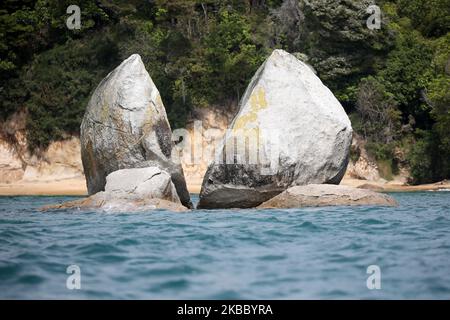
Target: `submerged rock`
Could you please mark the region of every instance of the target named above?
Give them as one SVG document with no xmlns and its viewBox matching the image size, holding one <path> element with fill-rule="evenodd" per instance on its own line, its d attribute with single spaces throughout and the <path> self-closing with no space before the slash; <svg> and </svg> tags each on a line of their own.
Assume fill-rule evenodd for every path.
<svg viewBox="0 0 450 320">
<path fill-rule="evenodd" d="M 166 172 L 155 167 L 146 168 L 126 169 L 116 171 L 108 175 L 106 179 L 105 192 L 99 192 L 87 198 L 77 200 L 68 202 L 62 204 L 49 206 L 42 208 L 43 211 L 58 209 L 98 209 L 115 212 L 136 211 L 145 211 L 159 209 L 164 209 L 174 211 L 186 211 L 187 209 L 181 203 L 170 175 Z"/>
<path fill-rule="evenodd" d="M 292 186 L 318 183 L 339 184 L 346 170 L 352 137 L 351 123 L 343 108 L 333 94 L 321 81 L 308 66 L 290 54 L 282 50 L 275 50 L 272 54 L 258 70 L 251 81 L 240 103 L 240 109 L 224 138 L 216 158 L 209 166 L 203 181 L 198 208 L 211 208 L 254 207 Z"/>
<path fill-rule="evenodd" d="M 385 194 L 379 193 L 369 190 L 361 189 L 340 185 L 320 184 L 322 185 L 312 184 L 313 185 L 297 186 L 291 187 L 282 193 L 267 201 L 261 204 L 258 208 L 289 208 L 310 207 L 333 206 L 359 206 L 363 205 L 386 206 L 398 206 L 396 200 Z"/>
<path fill-rule="evenodd" d="M 151 167 L 156 166 L 166 171 L 170 174 L 182 204 L 188 207 L 192 207 L 181 165 L 172 153 L 173 144 L 171 130 L 160 94 L 147 71 L 139 55 L 135 54 L 124 61 L 113 71 L 104 78 L 94 92 L 88 104 L 81 126 L 81 155 L 89 194 L 91 195 L 104 190 L 107 175 L 119 169 Z"/>
<path fill-rule="evenodd" d="M 87 198 L 66 202 L 61 204 L 48 206 L 41 208 L 41 211 L 64 210 L 66 209 L 71 210 L 98 210 L 117 213 L 126 212 L 140 212 L 158 210 L 165 210 L 177 212 L 189 211 L 186 207 L 180 204 L 161 199 L 135 199 L 130 201 L 129 199 L 117 199 L 105 198 L 104 192 L 101 192 Z"/>
</svg>

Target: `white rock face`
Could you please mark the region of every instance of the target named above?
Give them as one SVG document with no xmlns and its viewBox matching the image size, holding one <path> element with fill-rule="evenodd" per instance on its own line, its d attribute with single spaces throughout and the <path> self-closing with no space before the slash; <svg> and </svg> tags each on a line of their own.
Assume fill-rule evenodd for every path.
<svg viewBox="0 0 450 320">
<path fill-rule="evenodd" d="M 151 167 L 147 168 L 125 169 L 116 171 L 107 176 L 106 181 L 105 191 L 97 193 L 87 198 L 68 202 L 62 204 L 49 206 L 42 208 L 45 211 L 55 209 L 90 209 L 114 212 L 122 212 L 149 211 L 159 209 L 163 209 L 173 211 L 186 211 L 187 209 L 181 203 L 174 185 L 171 178 L 170 174 L 156 167 Z"/>
<path fill-rule="evenodd" d="M 316 183 L 339 184 L 346 170 L 352 137 L 351 123 L 343 108 L 333 94 L 320 80 L 309 67 L 284 50 L 275 50 L 254 75 L 240 103 L 240 109 L 224 139 L 223 144 L 214 162 L 210 164 L 203 181 L 198 208 L 254 207 L 292 186 Z"/>
<path fill-rule="evenodd" d="M 108 175 L 106 179 L 105 193 L 113 195 L 118 198 L 123 197 L 123 198 L 138 199 L 154 198 L 167 200 L 176 203 L 180 203 L 180 199 L 168 173 L 156 167 L 151 167 L 147 168 L 125 169 L 116 171 Z"/>
<path fill-rule="evenodd" d="M 89 195 L 104 190 L 107 175 L 120 169 L 149 167 L 156 166 L 170 173 L 173 182 L 183 205 L 192 207 L 181 165 L 172 152 L 172 134 L 163 103 L 156 87 L 146 69 L 139 55 L 135 54 L 124 61 L 98 85 L 89 102 L 81 127 L 81 149 L 82 159 Z"/>
</svg>

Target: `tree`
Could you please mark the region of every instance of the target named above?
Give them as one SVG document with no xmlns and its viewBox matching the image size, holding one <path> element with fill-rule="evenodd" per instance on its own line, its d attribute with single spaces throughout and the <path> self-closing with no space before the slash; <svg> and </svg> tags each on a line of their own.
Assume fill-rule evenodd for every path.
<svg viewBox="0 0 450 320">
<path fill-rule="evenodd" d="M 388 144 L 392 142 L 398 136 L 400 125 L 401 114 L 391 93 L 387 92 L 385 87 L 379 81 L 372 77 L 361 79 L 358 89 L 357 98 L 357 111 L 362 121 L 362 125 L 360 130 L 365 138 L 379 143 Z"/>
<path fill-rule="evenodd" d="M 398 7 L 401 14 L 408 16 L 411 20 L 413 26 L 423 33 L 423 35 L 433 37 L 442 36 L 450 31 L 450 0 L 429 0 L 425 1 L 421 0 L 399 0 Z"/>
</svg>

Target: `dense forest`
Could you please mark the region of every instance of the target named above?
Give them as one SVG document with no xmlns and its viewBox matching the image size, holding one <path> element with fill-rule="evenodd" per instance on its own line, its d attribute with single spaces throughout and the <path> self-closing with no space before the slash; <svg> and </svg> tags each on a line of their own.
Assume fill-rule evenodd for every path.
<svg viewBox="0 0 450 320">
<path fill-rule="evenodd" d="M 450 177 L 450 0 L 386 0 L 382 1 L 358 0 L 158 0 L 151 1 L 124 0 L 2 0 L 0 12 L 0 120 L 5 120 L 18 110 L 26 110 L 29 148 L 33 150 L 43 149 L 52 141 L 77 133 L 89 95 L 103 77 L 132 53 L 139 53 L 161 93 L 173 128 L 183 127 L 192 109 L 215 105 L 225 107 L 238 101 L 254 72 L 274 48 L 283 48 L 312 66 L 319 76 L 338 98 L 349 114 L 355 131 L 365 138 L 369 153 L 389 170 L 386 174 L 395 174 L 401 157 L 409 164 L 413 183 L 433 182 Z M 73 4 L 81 7 L 81 29 L 69 30 L 66 25 L 68 6 Z M 381 29 L 367 28 L 366 22 L 370 15 L 366 10 L 372 3 L 381 7 Z"/>
</svg>

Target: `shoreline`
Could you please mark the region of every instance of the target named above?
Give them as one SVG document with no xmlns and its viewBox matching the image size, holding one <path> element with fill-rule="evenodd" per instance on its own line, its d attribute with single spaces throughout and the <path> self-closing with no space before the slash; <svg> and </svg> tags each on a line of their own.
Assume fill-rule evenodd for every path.
<svg viewBox="0 0 450 320">
<path fill-rule="evenodd" d="M 450 190 L 450 181 L 446 180 L 439 182 L 427 184 L 413 185 L 405 185 L 400 183 L 390 182 L 384 183 L 377 181 L 364 180 L 352 179 L 343 179 L 341 182 L 342 185 L 365 189 L 369 189 L 374 191 L 383 192 L 412 192 L 429 191 Z"/>
<path fill-rule="evenodd" d="M 21 182 L 9 183 L 0 183 L 0 196 L 87 196 L 87 191 L 86 184 L 84 179 L 63 179 L 65 180 L 51 181 Z"/>
<path fill-rule="evenodd" d="M 66 179 L 55 181 L 44 181 L 26 182 L 22 181 L 13 183 L 0 183 L 0 196 L 87 196 L 87 191 L 86 184 L 84 179 Z M 390 183 L 383 183 L 375 181 L 352 179 L 344 179 L 340 184 L 354 187 L 368 189 L 381 192 L 412 192 L 429 191 L 450 190 L 450 180 L 429 184 L 415 185 L 415 186 Z M 188 184 L 188 189 L 191 194 L 200 194 L 201 184 Z"/>
</svg>

